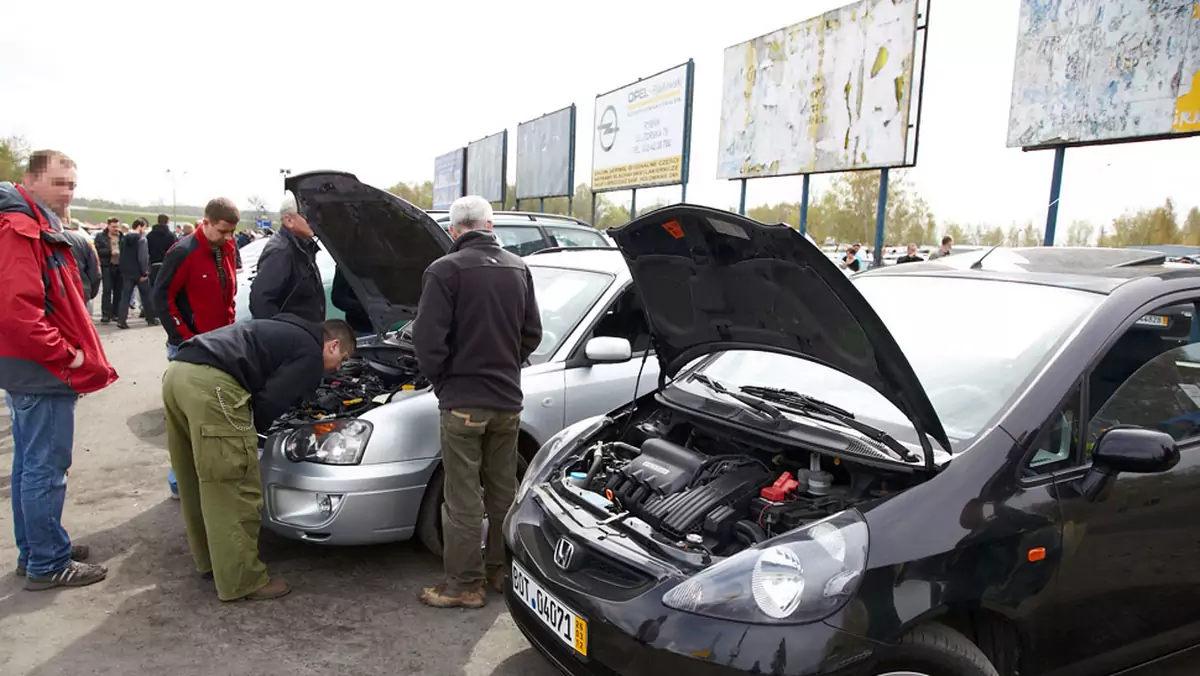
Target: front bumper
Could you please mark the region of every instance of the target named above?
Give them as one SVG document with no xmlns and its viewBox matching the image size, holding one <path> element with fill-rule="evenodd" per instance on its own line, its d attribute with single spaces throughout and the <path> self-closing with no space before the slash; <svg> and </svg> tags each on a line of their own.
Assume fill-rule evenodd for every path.
<svg viewBox="0 0 1200 676">
<path fill-rule="evenodd" d="M 590 526 L 550 518 L 533 495 L 513 508 L 504 526 L 509 559 L 517 562 L 547 591 L 587 620 L 587 657 L 581 656 L 552 633 L 508 585 L 504 596 L 513 620 L 533 646 L 565 673 L 591 676 L 687 674 L 697 676 L 766 673 L 794 676 L 863 676 L 880 645 L 820 622 L 793 626 L 749 625 L 685 613 L 664 606 L 660 600 L 679 580 L 608 555 L 616 549 L 586 535 Z M 577 545 L 587 548 L 587 569 L 565 574 L 553 561 L 554 543 L 565 534 Z"/>
<path fill-rule="evenodd" d="M 293 462 L 284 457 L 279 447 L 277 435 L 267 441 L 260 464 L 264 497 L 263 524 L 268 530 L 288 538 L 329 545 L 354 545 L 390 542 L 411 538 L 414 533 L 425 489 L 439 461 L 433 458 L 389 463 L 343 466 L 324 465 L 308 462 Z"/>
</svg>

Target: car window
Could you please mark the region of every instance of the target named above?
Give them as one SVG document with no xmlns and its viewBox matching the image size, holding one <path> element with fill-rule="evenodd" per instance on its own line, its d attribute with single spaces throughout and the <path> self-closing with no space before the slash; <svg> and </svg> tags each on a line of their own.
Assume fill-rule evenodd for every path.
<svg viewBox="0 0 1200 676">
<path fill-rule="evenodd" d="M 630 286 L 616 298 L 598 321 L 589 337 L 615 337 L 624 338 L 630 342 L 634 355 L 650 349 L 650 334 L 639 298 L 633 286 Z"/>
<path fill-rule="evenodd" d="M 1078 430 L 1080 419 L 1080 387 L 1076 386 L 1064 406 L 1053 414 L 1035 443 L 1033 453 L 1026 465 L 1025 472 L 1026 476 L 1045 474 L 1076 464 L 1080 456 L 1077 452 Z"/>
<path fill-rule="evenodd" d="M 530 359 L 534 364 L 544 361 L 554 354 L 563 340 L 593 306 L 612 280 L 611 276 L 589 271 L 537 266 L 530 266 L 542 325 L 542 340 Z"/>
<path fill-rule="evenodd" d="M 494 231 L 501 246 L 505 249 L 519 256 L 526 256 L 547 248 L 547 245 L 539 229 L 535 227 L 517 226 L 494 226 Z"/>
<path fill-rule="evenodd" d="M 1119 425 L 1132 425 L 1166 432 L 1178 441 L 1200 438 L 1200 344 L 1188 344 L 1169 349 L 1146 362 L 1118 387 L 1090 420 L 1088 432 L 1089 446 L 1107 429 Z"/>
<path fill-rule="evenodd" d="M 599 233 L 586 230 L 551 226 L 545 229 L 554 242 L 554 246 L 563 247 L 607 247 L 607 243 Z"/>
</svg>

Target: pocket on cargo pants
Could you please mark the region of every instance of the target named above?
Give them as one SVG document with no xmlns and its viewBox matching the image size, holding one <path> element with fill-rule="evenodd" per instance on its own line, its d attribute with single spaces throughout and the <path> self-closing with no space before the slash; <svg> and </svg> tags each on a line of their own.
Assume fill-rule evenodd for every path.
<svg viewBox="0 0 1200 676">
<path fill-rule="evenodd" d="M 246 477 L 252 465 L 251 458 L 256 458 L 257 450 L 255 441 L 244 432 L 233 429 L 225 424 L 201 424 L 201 441 L 196 447 L 194 455 L 197 474 L 200 480 L 206 482 L 219 482 L 238 481 Z"/>
</svg>

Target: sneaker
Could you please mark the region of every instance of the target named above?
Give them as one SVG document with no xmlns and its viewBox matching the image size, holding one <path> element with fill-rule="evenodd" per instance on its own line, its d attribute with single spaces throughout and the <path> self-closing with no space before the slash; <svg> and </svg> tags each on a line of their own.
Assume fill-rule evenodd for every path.
<svg viewBox="0 0 1200 676">
<path fill-rule="evenodd" d="M 102 317 L 100 321 L 101 324 L 106 324 L 110 323 L 113 319 L 106 317 Z"/>
<path fill-rule="evenodd" d="M 89 585 L 105 580 L 108 570 L 103 565 L 83 563 L 72 561 L 65 568 L 51 575 L 27 579 L 25 589 L 31 591 L 41 591 L 61 587 L 80 587 Z"/>
<path fill-rule="evenodd" d="M 253 601 L 278 599 L 289 594 L 291 590 L 287 582 L 280 578 L 271 578 L 266 585 L 258 590 L 239 599 Z"/>
<path fill-rule="evenodd" d="M 70 557 L 72 561 L 86 561 L 90 554 L 90 549 L 88 545 L 82 544 L 71 544 Z M 18 577 L 27 577 L 27 569 L 18 564 L 15 573 Z"/>
<path fill-rule="evenodd" d="M 444 583 L 436 586 L 424 589 L 420 595 L 419 600 L 426 605 L 437 608 L 463 608 L 476 609 L 484 607 L 487 602 L 482 586 L 476 589 L 463 591 L 457 594 L 448 594 Z"/>
<path fill-rule="evenodd" d="M 503 594 L 506 588 L 507 572 L 505 568 L 501 567 L 494 570 L 487 575 L 487 582 L 498 592 Z"/>
<path fill-rule="evenodd" d="M 180 496 L 178 492 L 176 491 L 171 491 L 169 494 L 169 498 L 172 500 L 178 501 L 180 500 Z"/>
</svg>

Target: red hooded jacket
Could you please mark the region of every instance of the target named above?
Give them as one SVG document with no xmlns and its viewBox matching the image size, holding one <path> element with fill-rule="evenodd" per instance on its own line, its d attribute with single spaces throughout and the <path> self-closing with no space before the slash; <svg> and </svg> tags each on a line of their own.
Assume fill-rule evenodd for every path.
<svg viewBox="0 0 1200 676">
<path fill-rule="evenodd" d="M 0 389 L 19 394 L 62 394 L 95 392 L 114 382 L 118 376 L 107 360 L 94 325 L 87 311 L 79 270 L 68 238 L 51 227 L 49 218 L 22 187 L 0 182 L 0 317 Z M 68 368 L 79 351 L 83 352 L 83 364 L 77 369 Z"/>
</svg>

